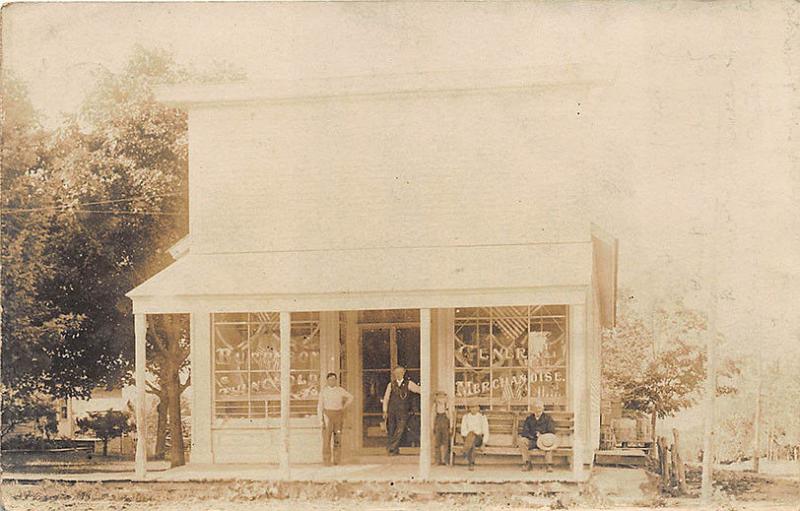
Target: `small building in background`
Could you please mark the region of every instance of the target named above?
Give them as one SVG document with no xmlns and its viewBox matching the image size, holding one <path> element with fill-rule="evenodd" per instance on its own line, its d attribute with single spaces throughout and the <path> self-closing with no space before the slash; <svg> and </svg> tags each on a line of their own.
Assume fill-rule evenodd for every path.
<svg viewBox="0 0 800 511">
<path fill-rule="evenodd" d="M 86 417 L 91 412 L 103 412 L 108 410 L 133 412 L 132 404 L 135 398 L 135 387 L 127 386 L 122 388 L 110 389 L 98 388 L 92 391 L 90 399 L 69 398 L 57 400 L 58 414 L 58 437 L 79 440 L 93 439 L 92 433 L 80 433 L 77 422 L 79 418 Z M 108 450 L 109 454 L 128 455 L 133 454 L 134 444 L 132 435 L 127 435 L 120 438 L 116 438 L 109 441 Z M 96 447 L 97 452 L 101 452 L 102 446 L 98 443 Z"/>
</svg>

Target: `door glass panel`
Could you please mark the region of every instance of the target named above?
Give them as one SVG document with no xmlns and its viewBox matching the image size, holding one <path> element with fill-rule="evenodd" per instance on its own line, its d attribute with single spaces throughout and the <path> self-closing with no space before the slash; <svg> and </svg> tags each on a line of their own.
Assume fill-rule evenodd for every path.
<svg viewBox="0 0 800 511">
<path fill-rule="evenodd" d="M 390 369 L 391 364 L 390 349 L 390 328 L 372 328 L 370 329 L 363 329 L 361 337 L 362 345 L 362 366 L 364 370 L 373 369 Z"/>
<path fill-rule="evenodd" d="M 419 328 L 415 327 L 409 327 L 407 328 L 397 328 L 396 332 L 397 352 L 397 363 L 409 370 L 420 369 L 419 334 Z"/>
<path fill-rule="evenodd" d="M 363 372 L 362 385 L 363 397 L 364 395 L 362 416 L 363 426 L 363 447 L 384 447 L 386 444 L 386 432 L 381 426 L 382 420 L 382 401 L 384 393 L 390 379 L 390 372 L 387 368 L 386 370 L 367 370 Z"/>
<path fill-rule="evenodd" d="M 382 401 L 383 395 L 390 378 L 391 364 L 391 328 L 363 328 L 361 332 L 362 374 L 362 382 L 363 402 L 362 413 L 363 447 L 381 447 L 386 445 L 386 431 L 381 427 L 382 419 Z"/>
<path fill-rule="evenodd" d="M 363 411 L 366 413 L 382 414 L 382 401 L 384 393 L 390 379 L 390 372 L 387 370 L 371 371 L 364 373 L 363 382 L 363 394 L 364 398 Z"/>
</svg>

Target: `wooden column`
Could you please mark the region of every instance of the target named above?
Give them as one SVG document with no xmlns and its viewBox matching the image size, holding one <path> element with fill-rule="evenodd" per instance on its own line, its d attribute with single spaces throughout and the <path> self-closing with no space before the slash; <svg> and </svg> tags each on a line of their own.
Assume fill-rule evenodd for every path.
<svg viewBox="0 0 800 511">
<path fill-rule="evenodd" d="M 431 393 L 432 389 L 431 352 L 431 309 L 420 309 L 420 354 L 421 376 L 420 380 L 421 390 L 421 400 L 420 449 L 419 462 L 420 478 L 427 481 L 430 477 L 431 461 Z"/>
<path fill-rule="evenodd" d="M 212 447 L 212 434 L 211 427 L 213 419 L 212 400 L 213 387 L 212 360 L 213 354 L 211 342 L 211 313 L 207 310 L 194 310 L 190 316 L 190 364 L 192 383 L 192 414 L 191 455 L 190 462 L 194 464 L 208 464 L 213 462 Z"/>
<path fill-rule="evenodd" d="M 446 392 L 453 403 L 455 402 L 454 393 L 455 385 L 454 366 L 455 362 L 454 351 L 454 322 L 455 310 L 452 308 L 436 309 L 435 314 L 437 315 L 436 328 L 436 344 L 434 348 L 437 352 L 438 356 L 436 362 L 436 367 L 438 372 L 437 379 L 437 386 L 435 390 L 442 390 Z"/>
<path fill-rule="evenodd" d="M 583 304 L 569 305 L 569 319 L 570 367 L 571 407 L 574 417 L 574 430 L 572 468 L 573 474 L 577 476 L 582 472 L 584 461 L 584 452 L 586 445 L 586 401 L 588 397 L 586 366 L 586 306 Z"/>
<path fill-rule="evenodd" d="M 339 313 L 335 311 L 323 311 L 319 313 L 320 343 L 320 349 L 319 386 L 320 392 L 326 385 L 326 377 L 329 372 L 334 372 L 337 376 L 341 385 L 346 387 L 346 382 L 341 379 L 340 368 L 339 321 Z M 342 446 L 342 461 L 351 454 L 348 447 Z M 352 412 L 352 406 L 344 412 L 345 417 Z M 320 464 L 323 461 L 321 452 L 318 454 Z M 321 423 L 323 418 L 321 416 L 317 418 Z"/>
<path fill-rule="evenodd" d="M 138 313 L 134 315 L 135 327 L 135 368 L 136 402 L 135 408 L 136 418 L 137 437 L 135 459 L 135 473 L 137 480 L 146 478 L 147 448 L 146 403 L 146 335 L 147 327 L 145 314 Z"/>
<path fill-rule="evenodd" d="M 289 452 L 290 420 L 290 366 L 291 318 L 290 312 L 282 311 L 280 315 L 280 388 L 281 392 L 280 409 L 280 429 L 279 460 L 281 477 L 286 480 L 290 479 Z"/>
<path fill-rule="evenodd" d="M 363 410 L 363 391 L 361 387 L 361 352 L 359 348 L 360 338 L 357 321 L 358 317 L 356 311 L 349 311 L 345 313 L 346 319 L 346 347 L 347 389 L 356 397 L 352 405 L 353 412 L 345 417 L 350 420 L 350 434 L 345 436 L 345 440 L 349 446 L 350 453 L 354 453 L 361 444 L 363 432 L 363 423 L 361 417 L 361 410 Z"/>
<path fill-rule="evenodd" d="M 321 384 L 324 385 L 327 373 L 334 372 L 339 376 L 340 368 L 339 316 L 339 313 L 335 311 L 325 311 L 320 313 L 320 370 Z M 345 381 L 340 381 L 340 384 L 345 385 Z"/>
</svg>

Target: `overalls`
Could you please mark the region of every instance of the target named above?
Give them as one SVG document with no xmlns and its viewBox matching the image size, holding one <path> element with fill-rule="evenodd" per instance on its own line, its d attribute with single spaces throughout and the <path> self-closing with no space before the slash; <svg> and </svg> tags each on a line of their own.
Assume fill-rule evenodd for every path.
<svg viewBox="0 0 800 511">
<path fill-rule="evenodd" d="M 444 405 L 444 412 L 439 412 L 437 404 L 436 409 L 436 414 L 434 420 L 434 447 L 437 464 L 444 464 L 449 459 L 450 425 L 449 417 L 447 413 L 448 409 L 448 405 Z"/>
<path fill-rule="evenodd" d="M 401 441 L 407 425 L 411 403 L 408 385 L 408 380 L 404 379 L 399 386 L 394 378 L 391 383 L 391 389 L 387 411 L 387 447 L 389 454 L 398 454 Z"/>
</svg>

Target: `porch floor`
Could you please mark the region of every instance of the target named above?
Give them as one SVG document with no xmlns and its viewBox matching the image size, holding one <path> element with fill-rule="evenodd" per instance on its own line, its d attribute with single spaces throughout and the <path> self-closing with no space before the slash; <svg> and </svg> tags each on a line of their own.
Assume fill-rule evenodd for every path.
<svg viewBox="0 0 800 511">
<path fill-rule="evenodd" d="M 405 482 L 412 483 L 420 481 L 417 456 L 402 456 L 390 458 L 386 456 L 361 456 L 336 466 L 325 466 L 321 464 L 300 464 L 291 466 L 291 480 L 303 482 Z M 589 480 L 590 470 L 585 470 L 576 474 L 566 467 L 555 468 L 551 473 L 540 467 L 535 467 L 531 472 L 523 472 L 518 464 L 481 464 L 479 459 L 474 471 L 469 471 L 465 465 L 447 466 L 432 466 L 430 481 L 448 483 L 580 483 Z M 265 481 L 282 479 L 278 464 L 190 464 L 172 469 L 164 462 L 150 461 L 146 481 L 159 482 L 226 481 L 235 480 Z M 128 482 L 136 480 L 132 462 L 127 462 L 125 467 L 117 467 L 113 470 L 105 470 L 99 467 L 94 471 L 69 472 L 61 467 L 38 468 L 34 471 L 19 467 L 13 467 L 3 473 L 4 480 L 33 483 L 47 480 L 71 482 Z"/>
<path fill-rule="evenodd" d="M 416 462 L 395 461 L 385 457 L 377 457 L 373 460 L 366 460 L 362 457 L 357 464 L 343 464 L 335 466 L 326 466 L 319 464 L 297 465 L 291 467 L 291 479 L 295 481 L 332 481 L 365 482 L 398 481 L 413 482 L 419 479 L 419 469 Z M 474 471 L 469 471 L 465 465 L 432 467 L 430 480 L 441 482 L 474 482 L 478 483 L 525 482 L 555 482 L 578 483 L 587 481 L 591 471 L 583 471 L 576 475 L 569 469 L 555 469 L 550 473 L 541 468 L 535 468 L 529 472 L 522 471 L 520 465 L 477 464 Z M 190 464 L 185 466 L 148 475 L 148 480 L 177 482 L 184 481 L 241 480 L 265 481 L 270 480 L 278 480 L 282 477 L 278 465 L 258 464 L 213 464 L 206 465 Z"/>
</svg>

